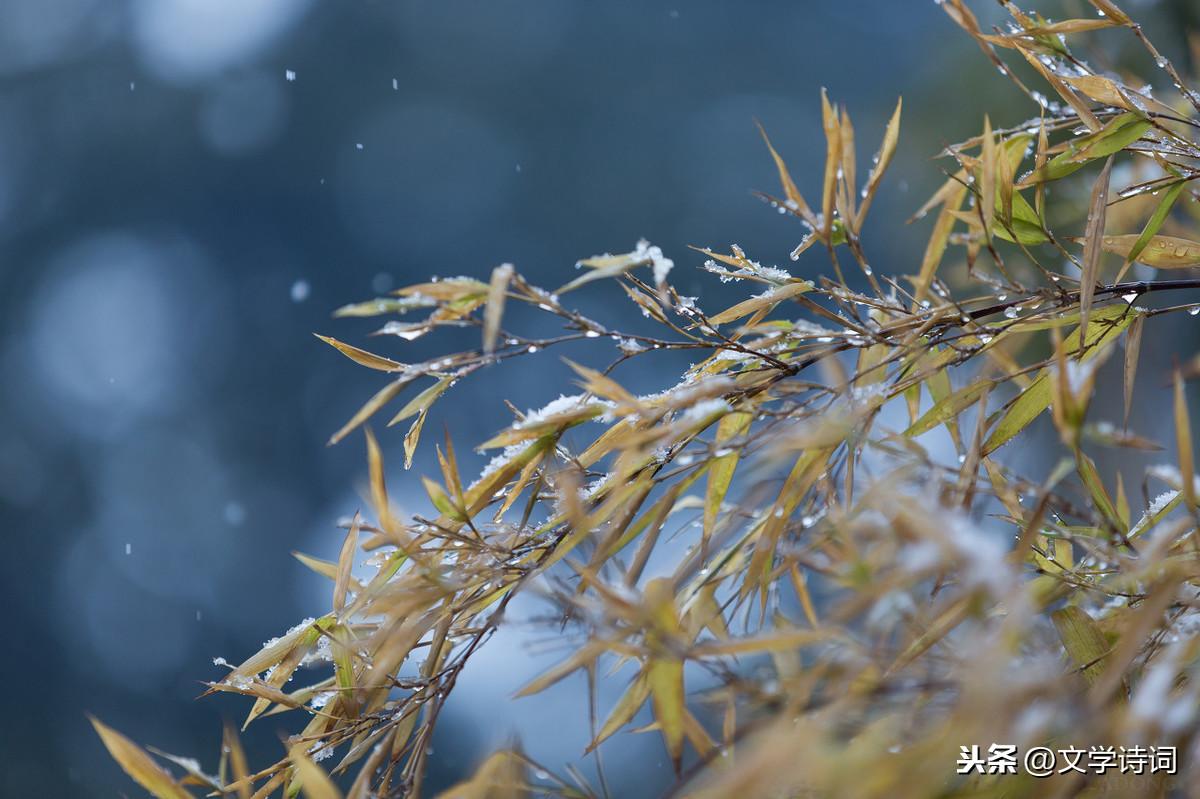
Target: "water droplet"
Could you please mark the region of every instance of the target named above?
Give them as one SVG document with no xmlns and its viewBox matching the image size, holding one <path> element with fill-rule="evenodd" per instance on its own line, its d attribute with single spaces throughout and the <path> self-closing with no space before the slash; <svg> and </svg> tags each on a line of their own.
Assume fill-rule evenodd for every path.
<svg viewBox="0 0 1200 799">
<path fill-rule="evenodd" d="M 1013 319 L 1018 318 L 1018 311 L 1015 305 L 1010 307 L 1006 308 L 1003 314 L 1006 318 Z"/>
<path fill-rule="evenodd" d="M 125 555 L 131 555 L 132 549 L 132 543 L 126 542 L 124 549 Z"/>
<path fill-rule="evenodd" d="M 295 82 L 297 75 L 295 71 L 288 68 L 285 72 L 285 79 L 289 82 Z"/>
<path fill-rule="evenodd" d="M 1189 315 L 1194 316 L 1200 315 L 1200 306 L 1189 308 L 1188 313 Z"/>
</svg>

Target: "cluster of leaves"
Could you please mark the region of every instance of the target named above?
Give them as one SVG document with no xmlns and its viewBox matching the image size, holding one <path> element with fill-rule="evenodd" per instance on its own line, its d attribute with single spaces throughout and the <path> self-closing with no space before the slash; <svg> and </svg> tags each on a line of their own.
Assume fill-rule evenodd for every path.
<svg viewBox="0 0 1200 799">
<path fill-rule="evenodd" d="M 871 270 L 862 239 L 864 222 L 900 135 L 898 105 L 869 174 L 860 183 L 850 115 L 821 96 L 827 152 L 819 205 L 808 203 L 773 146 L 783 196 L 763 196 L 809 230 L 792 259 L 819 243 L 832 259 L 832 276 L 807 278 L 753 260 L 740 248 L 700 251 L 721 281 L 754 285 L 759 292 L 712 315 L 670 285 L 671 260 L 645 241 L 630 253 L 587 258 L 581 275 L 553 293 L 529 284 L 510 264 L 495 268 L 489 283 L 465 277 L 424 283 L 338 312 L 345 317 L 432 311 L 421 323 L 388 322 L 379 332 L 410 340 L 443 326 L 478 327 L 480 347 L 410 365 L 330 338 L 325 340 L 355 362 L 388 375 L 388 383 L 332 438 L 339 441 L 420 381 L 431 380 L 389 419 L 409 424 L 403 445 L 410 465 L 431 405 L 460 380 L 508 358 L 591 338 L 620 352 L 604 370 L 573 364 L 581 392 L 523 415 L 481 447 L 501 451 L 473 483 L 462 477 L 449 435 L 437 451 L 441 475 L 421 478 L 435 513 L 402 520 L 389 502 L 380 448 L 367 430 L 372 517 L 354 517 L 337 562 L 301 559 L 333 582 L 331 610 L 269 643 L 209 687 L 255 699 L 246 721 L 285 712 L 307 718 L 279 761 L 253 771 L 230 731 L 217 775 L 174 757 L 188 774 L 179 782 L 132 742 L 95 722 L 120 765 L 156 796 L 181 799 L 188 784 L 239 797 L 343 795 L 318 762 L 327 759 L 353 798 L 418 795 L 434 728 L 465 666 L 496 632 L 513 597 L 535 591 L 548 601 L 576 649 L 520 692 L 533 695 L 578 670 L 588 675 L 594 749 L 629 726 L 646 705 L 677 774 L 675 792 L 695 796 L 821 796 L 1156 795 L 1172 788 L 1162 776 L 1066 773 L 1034 784 L 1027 776 L 954 776 L 958 746 L 972 742 L 1030 745 L 1176 745 L 1185 755 L 1177 786 L 1194 784 L 1200 654 L 1197 492 L 1185 388 L 1195 362 L 1174 374 L 1175 456 L 1147 471 L 1140 504 L 1092 458 L 1096 448 L 1163 449 L 1129 426 L 1144 326 L 1153 317 L 1200 306 L 1141 307 L 1138 301 L 1200 286 L 1195 279 L 1122 281 L 1132 264 L 1165 271 L 1200 265 L 1200 243 L 1184 237 L 1194 224 L 1199 98 L 1132 20 L 1109 0 L 1089 0 L 1098 16 L 1054 22 L 1002 3 L 1012 16 L 1008 29 L 985 32 L 962 0 L 944 0 L 943 9 L 1041 109 L 1036 119 L 947 147 L 948 179 L 917 215 L 937 210 L 925 256 L 913 275 L 888 279 Z M 516 748 L 496 753 L 446 796 L 606 795 L 604 775 L 557 769 Z M 1167 100 L 1089 66 L 1067 44 L 1104 27 L 1126 30 L 1175 84 Z M 618 284 L 659 333 L 617 333 L 566 305 L 564 295 L 599 279 Z M 667 350 L 692 350 L 698 359 L 674 387 L 640 397 L 617 382 L 620 365 Z M 1088 418 L 1099 367 L 1124 347 L 1124 422 Z M 1023 477 L 1000 449 L 1040 419 L 1058 433 L 1045 439 L 1047 473 Z M 562 335 L 534 340 L 505 328 L 505 308 L 515 302 L 562 321 Z M 618 702 L 597 714 L 596 684 L 618 668 L 628 679 Z M 1085 219 L 1068 198 L 1083 176 L 1092 182 Z M 951 245 L 963 247 L 967 272 L 941 268 Z M 846 254 L 863 277 L 847 280 L 838 259 Z M 325 675 L 288 687 L 313 662 Z M 358 579 L 354 564 L 365 550 L 372 577 Z M 1048 205 L 1049 186 L 1063 181 L 1063 204 Z M 1028 87 L 1048 83 L 1055 101 Z"/>
</svg>

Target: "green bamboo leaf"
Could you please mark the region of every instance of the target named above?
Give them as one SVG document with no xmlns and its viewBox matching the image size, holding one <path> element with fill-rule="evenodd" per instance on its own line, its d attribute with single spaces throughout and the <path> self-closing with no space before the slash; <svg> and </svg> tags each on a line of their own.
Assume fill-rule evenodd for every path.
<svg viewBox="0 0 1200 799">
<path fill-rule="evenodd" d="M 992 380 L 979 380 L 945 397 L 933 406 L 905 431 L 904 435 L 909 438 L 919 436 L 956 417 L 977 402 L 980 397 L 992 387 Z"/>
<path fill-rule="evenodd" d="M 1025 187 L 1036 183 L 1057 180 L 1075 172 L 1091 161 L 1109 156 L 1122 150 L 1137 140 L 1152 127 L 1149 122 L 1132 113 L 1127 113 L 1115 117 L 1097 131 L 1072 140 L 1065 151 L 1059 154 L 1021 181 L 1020 186 Z"/>
<path fill-rule="evenodd" d="M 1093 460 L 1078 450 L 1076 454 L 1078 472 L 1082 481 L 1090 494 L 1096 507 L 1114 529 L 1119 530 L 1123 529 L 1124 525 L 1108 492 L 1104 486 Z"/>
<path fill-rule="evenodd" d="M 1183 179 L 1171 184 L 1166 191 L 1141 233 L 1125 257 L 1127 264 L 1135 262 L 1161 228 L 1186 183 Z"/>
<path fill-rule="evenodd" d="M 1052 397 L 1051 384 L 1047 370 L 1043 370 L 1035 380 L 1012 402 L 1004 409 L 996 414 L 994 426 L 983 448 L 983 455 L 989 454 L 1016 436 L 1038 417 L 1048 407 Z M 1083 362 L 1092 358 L 1129 326 L 1136 315 L 1123 305 L 1110 305 L 1093 313 L 1088 326 L 1084 346 L 1080 346 L 1080 327 L 1071 333 L 1064 341 L 1065 354 L 1070 355 L 1083 351 L 1079 357 Z"/>
</svg>

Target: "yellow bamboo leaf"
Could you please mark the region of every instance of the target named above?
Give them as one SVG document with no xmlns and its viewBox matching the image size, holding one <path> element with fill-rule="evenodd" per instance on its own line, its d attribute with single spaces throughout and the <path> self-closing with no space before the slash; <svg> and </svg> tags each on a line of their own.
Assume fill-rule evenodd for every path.
<svg viewBox="0 0 1200 799">
<path fill-rule="evenodd" d="M 1181 480 L 1181 493 L 1188 508 L 1195 509 L 1197 501 L 1195 487 L 1195 469 L 1190 421 L 1184 384 L 1181 374 L 1177 369 L 1174 376 L 1174 410 L 1176 433 L 1177 452 L 1179 460 Z"/>
<path fill-rule="evenodd" d="M 817 223 L 816 216 L 796 186 L 783 159 L 772 145 L 763 126 L 758 123 L 758 128 L 762 137 L 768 148 L 776 166 L 781 184 L 787 200 L 795 206 L 795 210 L 812 226 L 816 227 Z"/>
<path fill-rule="evenodd" d="M 670 757 L 677 770 L 682 756 L 682 749 L 685 730 L 685 703 L 683 661 L 676 658 L 663 657 L 652 659 L 646 666 L 646 678 L 650 689 L 655 718 L 664 739 Z"/>
<path fill-rule="evenodd" d="M 839 119 L 836 107 L 829 102 L 826 91 L 822 87 L 821 96 L 823 127 L 826 139 L 826 160 L 822 199 L 822 211 L 820 231 L 825 240 L 829 240 L 833 226 L 837 177 L 840 166 L 842 149 Z"/>
<path fill-rule="evenodd" d="M 769 309 L 786 299 L 811 291 L 814 287 L 811 281 L 801 281 L 786 284 L 783 286 L 771 289 L 759 295 L 740 302 L 721 312 L 709 318 L 710 322 L 715 325 L 734 321 L 761 310 Z"/>
<path fill-rule="evenodd" d="M 530 795 L 526 779 L 524 761 L 516 752 L 505 750 L 490 755 L 471 778 L 455 785 L 438 795 L 437 799 L 517 799 Z"/>
<path fill-rule="evenodd" d="M 719 448 L 727 448 L 729 453 L 714 458 L 708 474 L 703 525 L 703 536 L 705 540 L 711 537 L 719 515 L 721 506 L 728 490 L 739 459 L 739 448 L 727 446 L 729 441 L 742 434 L 749 427 L 754 414 L 746 412 L 736 412 L 724 416 L 718 424 L 715 444 Z"/>
<path fill-rule="evenodd" d="M 899 98 L 894 111 L 887 125 L 881 147 L 876 157 L 874 166 L 869 172 L 861 204 L 858 210 L 856 227 L 861 228 L 884 174 L 892 159 L 898 142 L 903 98 Z"/>
<path fill-rule="evenodd" d="M 300 789 L 306 799 L 342 799 L 342 794 L 327 774 L 308 757 L 302 746 L 295 746 L 290 753 L 290 757 L 296 776 L 300 783 Z"/>
<path fill-rule="evenodd" d="M 392 426 L 403 420 L 411 417 L 427 409 L 449 388 L 453 381 L 452 377 L 447 376 L 442 378 L 435 384 L 427 388 L 414 398 L 405 406 L 388 422 L 388 426 Z"/>
<path fill-rule="evenodd" d="M 506 263 L 495 268 L 492 273 L 484 315 L 483 346 L 484 352 L 490 354 L 495 350 L 497 338 L 506 298 L 508 285 L 513 274 L 513 265 Z"/>
<path fill-rule="evenodd" d="M 1052 613 L 1051 618 L 1066 652 L 1081 671 L 1082 676 L 1089 685 L 1093 684 L 1104 670 L 1105 663 L 1104 659 L 1111 649 L 1111 645 L 1094 621 L 1085 611 L 1078 607 L 1068 606 Z"/>
<path fill-rule="evenodd" d="M 89 716 L 89 720 L 112 757 L 133 780 L 159 799 L 193 799 L 191 794 L 187 791 L 164 769 L 155 762 L 147 752 L 120 733 L 104 724 L 97 719 Z"/>
<path fill-rule="evenodd" d="M 314 334 L 320 340 L 332 346 L 352 361 L 368 368 L 388 372 L 402 371 L 408 368 L 407 365 L 345 343 L 331 337 Z"/>
<path fill-rule="evenodd" d="M 650 693 L 650 687 L 648 681 L 643 673 L 639 673 L 619 699 L 597 733 L 594 739 L 585 750 L 585 754 L 590 752 L 597 746 L 630 722 L 645 703 Z"/>
<path fill-rule="evenodd" d="M 1101 244 L 1105 251 L 1116 254 L 1158 269 L 1177 269 L 1188 268 L 1200 265 L 1200 242 L 1182 238 L 1156 235 L 1149 238 L 1135 258 L 1130 258 L 1140 237 L 1133 234 L 1125 235 L 1105 236 Z"/>
</svg>

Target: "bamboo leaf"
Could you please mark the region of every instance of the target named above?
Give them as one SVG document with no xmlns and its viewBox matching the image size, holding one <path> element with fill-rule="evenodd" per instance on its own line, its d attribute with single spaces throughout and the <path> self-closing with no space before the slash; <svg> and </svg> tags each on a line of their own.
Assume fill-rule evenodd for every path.
<svg viewBox="0 0 1200 799">
<path fill-rule="evenodd" d="M 987 455 L 1010 440 L 1023 430 L 1047 408 L 1051 400 L 1051 386 L 1048 373 L 1044 370 L 1017 398 L 998 414 L 998 419 L 983 447 L 983 454 Z M 1092 358 L 1130 325 L 1134 317 L 1125 306 L 1110 305 L 1092 314 L 1082 346 L 1080 339 L 1081 326 L 1064 340 L 1064 352 L 1068 355 L 1079 353 L 1079 360 L 1086 361 Z"/>
<path fill-rule="evenodd" d="M 874 165 L 869 172 L 861 203 L 857 215 L 856 228 L 861 229 L 883 176 L 893 157 L 898 143 L 903 100 L 899 97 L 894 111 L 886 127 L 884 137 L 879 151 L 875 157 Z"/>
<path fill-rule="evenodd" d="M 598 642 L 590 642 L 563 661 L 553 667 L 518 690 L 514 696 L 518 698 L 533 695 L 542 691 L 580 669 L 588 667 L 595 662 L 604 649 Z"/>
<path fill-rule="evenodd" d="M 301 746 L 295 746 L 290 753 L 290 759 L 296 774 L 301 784 L 301 791 L 306 799 L 342 799 L 342 794 L 327 774 L 309 758 Z"/>
<path fill-rule="evenodd" d="M 709 318 L 709 322 L 716 325 L 734 321 L 759 311 L 768 310 L 784 300 L 811 291 L 814 287 L 812 281 L 801 281 L 787 284 L 777 288 L 773 288 L 764 293 L 741 302 Z"/>
<path fill-rule="evenodd" d="M 1071 141 L 1067 149 L 1051 159 L 1043 166 L 1021 181 L 1020 186 L 1028 186 L 1036 183 L 1057 180 L 1075 172 L 1091 161 L 1113 155 L 1136 141 L 1151 128 L 1150 123 L 1131 113 L 1116 116 L 1099 130 Z"/>
<path fill-rule="evenodd" d="M 980 192 L 980 212 L 984 229 L 984 235 L 990 239 L 993 221 L 996 214 L 996 199 L 999 188 L 997 184 L 997 149 L 989 118 L 985 115 L 980 162 L 981 179 Z"/>
<path fill-rule="evenodd" d="M 317 334 L 313 334 L 319 339 L 335 348 L 349 359 L 365 367 L 381 371 L 391 372 L 402 371 L 408 368 L 407 365 L 382 356 L 377 355 L 345 343 L 333 338 Z"/>
<path fill-rule="evenodd" d="M 842 150 L 839 119 L 836 107 L 830 103 L 824 87 L 821 92 L 822 115 L 823 125 L 826 141 L 826 155 L 825 174 L 823 184 L 821 224 L 819 228 L 824 239 L 829 240 L 832 228 L 837 178 L 840 167 L 841 155 Z"/>
<path fill-rule="evenodd" d="M 1089 685 L 1094 684 L 1104 669 L 1105 663 L 1104 659 L 1111 649 L 1110 644 L 1093 619 L 1081 608 L 1072 605 L 1051 613 L 1051 619 L 1067 654 L 1080 670 L 1083 678 Z"/>
<path fill-rule="evenodd" d="M 1186 181 L 1180 180 L 1169 186 L 1129 252 L 1125 256 L 1125 262 L 1116 280 L 1119 282 L 1130 265 L 1137 260 L 1151 241 L 1157 234 L 1166 220 L 1179 195 L 1186 185 Z"/>
<path fill-rule="evenodd" d="M 1181 493 L 1189 509 L 1195 509 L 1197 501 L 1195 486 L 1195 467 L 1193 453 L 1193 444 L 1184 381 L 1178 369 L 1174 373 L 1174 410 L 1177 451 L 1179 461 L 1181 480 Z"/>
<path fill-rule="evenodd" d="M 979 380 L 947 396 L 932 407 L 905 431 L 904 435 L 909 438 L 921 435 L 955 418 L 972 405 L 986 392 L 991 388 L 992 384 L 990 380 Z"/>
<path fill-rule="evenodd" d="M 955 220 L 955 214 L 961 206 L 967 191 L 966 185 L 960 183 L 956 183 L 948 194 L 926 246 L 921 265 L 919 274 L 915 283 L 914 298 L 919 302 L 926 297 L 935 275 L 944 255 Z"/>
<path fill-rule="evenodd" d="M 438 382 L 422 391 L 407 404 L 388 422 L 388 426 L 392 426 L 402 421 L 426 410 L 447 390 L 454 381 L 453 377 L 448 376 L 441 378 Z"/>
<path fill-rule="evenodd" d="M 805 646 L 829 641 L 831 634 L 826 630 L 790 630 L 769 635 L 700 644 L 694 647 L 692 651 L 697 657 L 736 655 L 760 652 L 773 652 L 790 651 Z"/>
<path fill-rule="evenodd" d="M 338 443 L 377 412 L 384 406 L 399 395 L 402 391 L 416 376 L 411 377 L 403 377 L 388 384 L 368 400 L 343 427 L 330 437 L 328 444 L 332 445 Z"/>
<path fill-rule="evenodd" d="M 738 448 L 728 446 L 730 441 L 741 435 L 749 426 L 754 414 L 745 412 L 736 412 L 724 416 L 718 424 L 716 439 L 716 447 L 730 449 L 728 454 L 714 458 L 709 470 L 705 502 L 704 517 L 703 538 L 706 542 L 711 536 L 716 526 L 722 503 L 728 490 L 739 459 Z"/>
<path fill-rule="evenodd" d="M 341 612 L 345 607 L 347 592 L 350 585 L 353 560 L 358 548 L 358 542 L 360 519 L 359 515 L 356 511 L 340 552 L 336 571 L 332 607 L 335 613 Z"/>
<path fill-rule="evenodd" d="M 666 657 L 653 659 L 646 665 L 646 678 L 650 691 L 656 721 L 666 744 L 669 755 L 677 771 L 682 755 L 686 710 L 685 706 L 683 664 L 682 660 Z"/>
<path fill-rule="evenodd" d="M 1117 530 L 1123 529 L 1124 525 L 1109 494 L 1104 486 L 1093 460 L 1081 452 L 1077 451 L 1077 456 L 1078 471 L 1083 483 L 1088 490 L 1097 508 L 1112 527 Z"/>
<path fill-rule="evenodd" d="M 514 751 L 502 750 L 489 756 L 469 780 L 457 784 L 438 795 L 437 799 L 519 799 L 530 795 L 526 779 L 523 759 Z"/>
<path fill-rule="evenodd" d="M 405 458 L 405 470 L 410 469 L 412 465 L 415 453 L 426 418 L 428 413 L 428 409 L 422 409 L 414 420 L 406 434 L 403 442 Z"/>
<path fill-rule="evenodd" d="M 650 686 L 648 681 L 643 673 L 639 673 L 619 699 L 597 733 L 593 741 L 588 746 L 584 754 L 590 753 L 597 746 L 610 737 L 630 722 L 645 703 L 650 693 Z"/>
<path fill-rule="evenodd" d="M 1132 401 L 1139 358 L 1145 318 L 1144 314 L 1138 313 L 1130 324 L 1126 337 L 1123 378 L 1124 382 L 1124 407 L 1123 424 L 1127 429 L 1132 406 Z"/>
<path fill-rule="evenodd" d="M 1181 238 L 1165 236 L 1153 236 L 1142 245 L 1142 249 L 1136 259 L 1130 257 L 1141 236 L 1128 235 L 1105 236 L 1101 244 L 1105 251 L 1119 255 L 1130 261 L 1134 260 L 1157 269 L 1176 269 L 1189 268 L 1200 265 L 1200 242 Z"/>
<path fill-rule="evenodd" d="M 769 139 L 765 130 L 761 124 L 756 123 L 764 141 L 775 163 L 779 176 L 780 182 L 787 200 L 795 206 L 795 210 L 813 227 L 817 227 L 817 219 L 803 196 L 796 186 L 783 159 L 776 150 Z"/>
<path fill-rule="evenodd" d="M 1110 156 L 1093 187 L 1085 236 L 1085 243 L 1081 266 L 1080 291 L 1081 327 L 1086 329 L 1098 276 L 1106 218 L 1108 190 L 1112 164 Z"/>
<path fill-rule="evenodd" d="M 158 799 L 192 799 L 192 795 L 187 791 L 165 770 L 160 766 L 140 747 L 120 733 L 104 724 L 97 719 L 89 716 L 89 720 L 112 757 L 130 777 Z"/>
<path fill-rule="evenodd" d="M 495 268 L 492 273 L 484 316 L 483 349 L 486 354 L 491 354 L 495 349 L 506 298 L 508 285 L 512 277 L 514 270 L 512 264 L 505 263 Z"/>
</svg>

